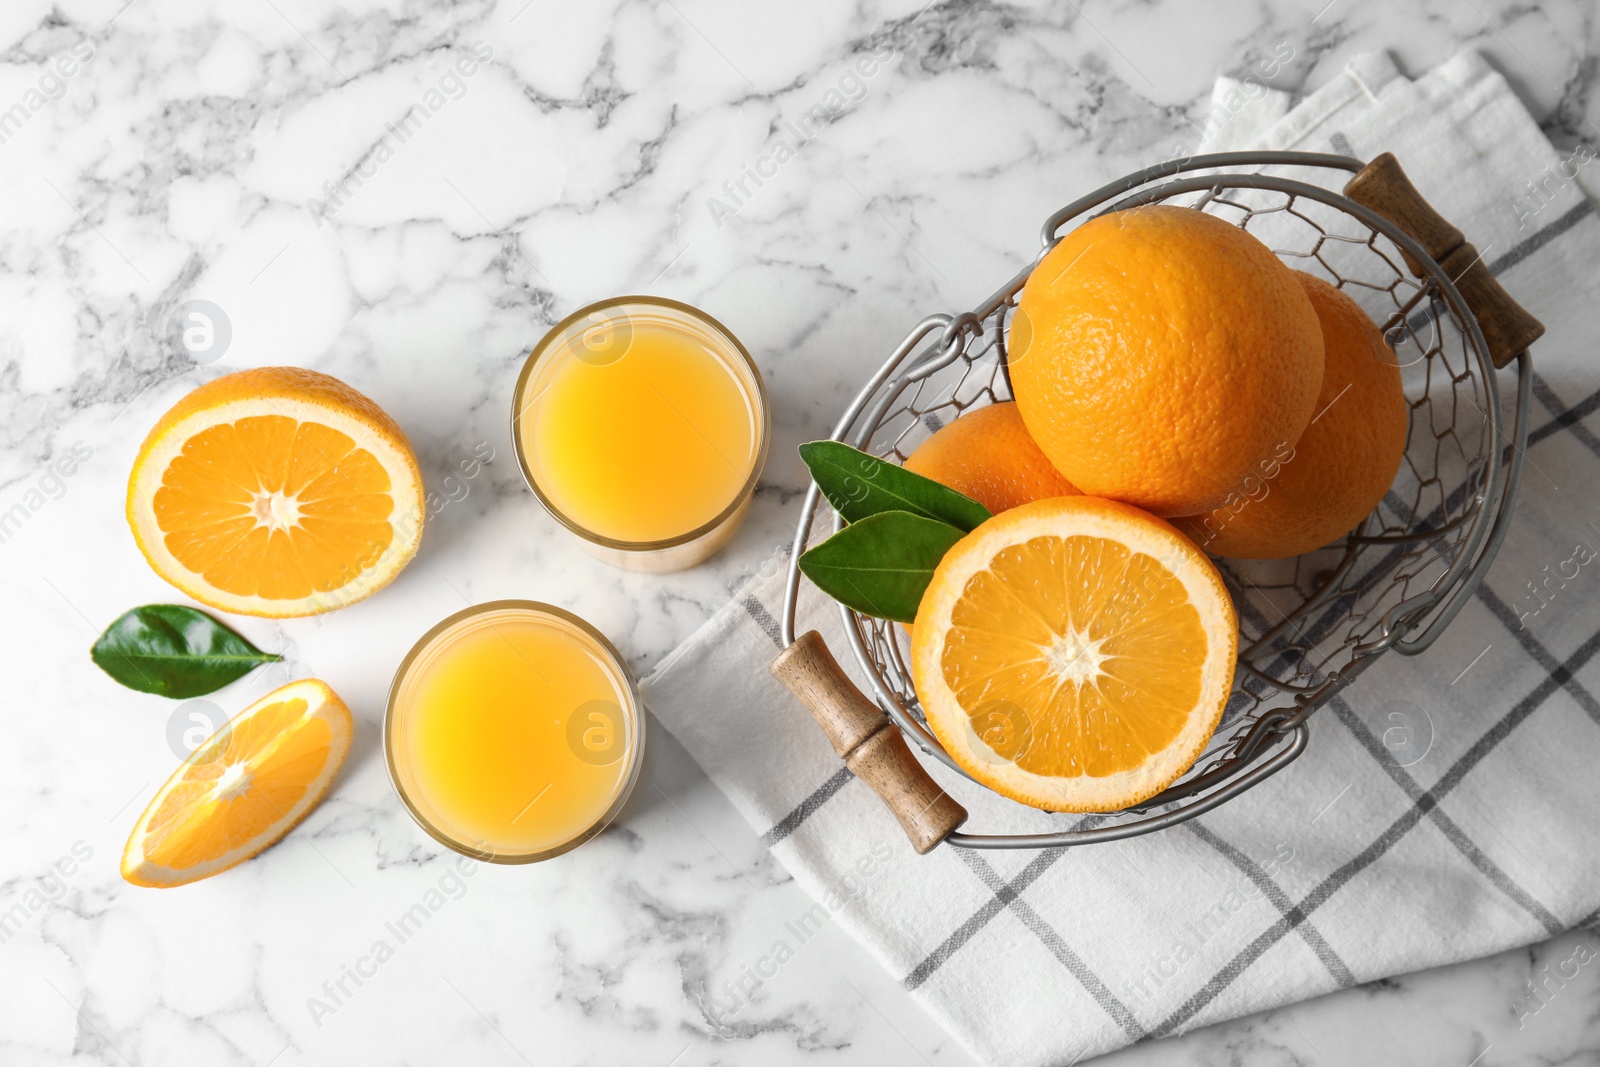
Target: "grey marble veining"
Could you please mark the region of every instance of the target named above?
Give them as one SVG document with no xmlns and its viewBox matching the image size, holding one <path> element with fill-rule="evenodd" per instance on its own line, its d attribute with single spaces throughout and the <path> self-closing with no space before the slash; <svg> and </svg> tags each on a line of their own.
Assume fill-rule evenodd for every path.
<svg viewBox="0 0 1600 1067">
<path fill-rule="evenodd" d="M 1214 78 L 1289 52 L 1267 81 L 1298 92 L 1327 82 L 1357 52 L 1387 47 L 1415 74 L 1470 46 L 1503 69 L 1558 147 L 1595 143 L 1597 10 L 1587 2 L 1145 2 L 764 4 L 243 0 L 208 2 L 14 0 L 0 14 L 0 514 L 14 516 L 0 543 L 0 639 L 10 684 L 0 771 L 0 1062 L 22 1064 L 968 1063 L 968 1059 L 856 945 L 828 927 L 731 1016 L 709 1011 L 808 901 L 668 734 L 656 730 L 636 797 L 613 830 L 562 860 L 529 868 L 480 868 L 465 879 L 392 799 L 377 745 L 388 676 L 417 635 L 467 601 L 526 595 L 572 608 L 608 633 L 642 674 L 692 631 L 789 535 L 802 478 L 793 445 L 825 432 L 860 380 L 922 315 L 972 306 L 1031 256 L 1041 219 L 1073 196 L 1197 140 Z M 212 698 L 231 710 L 293 676 L 324 677 L 356 711 L 359 732 L 349 766 L 326 803 L 272 852 L 212 881 L 161 893 L 125 886 L 115 871 L 128 826 L 175 761 L 166 737 L 172 703 L 120 690 L 88 663 L 87 644 L 127 606 L 177 597 L 143 564 L 121 517 L 127 469 L 145 431 L 176 398 L 219 372 L 277 362 L 309 366 L 340 376 L 379 401 L 408 431 L 440 508 L 414 564 L 381 596 L 317 620 L 239 622 L 247 637 L 287 657 Z M 775 400 L 773 454 L 745 530 L 725 554 L 693 573 L 648 579 L 603 569 L 541 512 L 517 474 L 506 424 L 519 361 L 548 324 L 587 301 L 631 290 L 699 303 L 731 327 L 757 356 Z M 1117 1054 L 1125 1064 L 1586 1063 L 1600 1043 L 1592 934 L 1572 934 L 1523 952 L 1389 981 Z M 222 308 L 232 333 L 226 350 L 199 365 L 166 341 L 173 310 L 197 298 Z M 381 955 L 387 922 L 433 890 L 445 900 L 421 930 Z M 87 453 L 68 478 L 50 475 L 52 462 Z M 469 480 L 460 461 L 487 452 L 494 458 Z"/>
</svg>

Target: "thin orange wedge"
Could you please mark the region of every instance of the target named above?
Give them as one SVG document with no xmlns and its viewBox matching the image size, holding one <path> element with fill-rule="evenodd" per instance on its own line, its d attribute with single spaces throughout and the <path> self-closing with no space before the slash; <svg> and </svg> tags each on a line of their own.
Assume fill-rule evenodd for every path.
<svg viewBox="0 0 1600 1067">
<path fill-rule="evenodd" d="M 1215 730 L 1229 696 L 1237 647 L 1237 617 L 1217 569 L 1201 551 L 1164 521 L 1129 505 L 1085 495 L 1034 501 L 993 517 L 956 544 L 940 562 L 921 603 L 913 631 L 912 668 L 916 691 L 930 727 L 954 760 L 978 781 L 1019 802 L 1055 811 L 1115 811 L 1147 799 L 1171 784 L 1195 762 Z"/>
<path fill-rule="evenodd" d="M 133 885 L 161 888 L 182 885 L 220 873 L 260 853 L 283 837 L 322 799 L 348 754 L 353 728 L 348 708 L 324 682 L 310 679 L 288 683 L 250 705 L 192 753 L 155 794 L 132 831 L 122 859 L 122 876 Z"/>
<path fill-rule="evenodd" d="M 392 580 L 417 551 L 423 524 L 423 481 L 404 433 L 374 402 L 335 378 L 300 368 L 276 367 L 240 371 L 209 382 L 187 395 L 158 421 L 140 448 L 128 484 L 127 517 L 139 547 L 156 573 L 196 600 L 224 611 L 270 617 L 307 616 L 365 599 Z"/>
</svg>

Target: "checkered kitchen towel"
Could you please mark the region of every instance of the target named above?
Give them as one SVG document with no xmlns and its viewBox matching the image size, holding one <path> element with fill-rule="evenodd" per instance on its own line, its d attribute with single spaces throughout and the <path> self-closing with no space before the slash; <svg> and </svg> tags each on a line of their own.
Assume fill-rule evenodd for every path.
<svg viewBox="0 0 1600 1067">
<path fill-rule="evenodd" d="M 1600 568 L 1589 564 L 1600 545 L 1600 376 L 1594 344 L 1600 333 L 1600 225 L 1582 189 L 1591 152 L 1556 152 L 1501 78 L 1477 54 L 1465 54 L 1414 82 L 1380 54 L 1357 59 L 1343 76 L 1295 106 L 1256 83 L 1220 82 L 1209 149 L 1251 145 L 1372 155 L 1392 149 L 1426 197 L 1475 241 L 1496 274 L 1550 329 L 1539 345 L 1525 470 L 1513 528 L 1483 587 L 1430 652 L 1414 659 L 1390 654 L 1313 717 L 1309 749 L 1297 763 L 1245 796 L 1169 831 L 1122 842 L 1056 851 L 981 852 L 945 846 L 918 858 L 870 790 L 844 770 L 805 711 L 766 672 L 777 649 L 782 567 L 755 581 L 645 682 L 645 698 L 819 903 L 812 922 L 840 922 L 979 1058 L 994 1065 L 1056 1064 L 1391 975 L 1529 944 L 1593 919 L 1600 900 L 1600 661 Z M 1022 809 L 935 767 L 936 776 L 972 813 L 969 830 L 1030 832 L 1072 821 Z M 811 591 L 796 629 L 819 629 L 843 662 L 850 657 L 835 608 Z M 748 1011 L 749 984 L 713 991 L 712 1014 Z M 1384 735 L 1405 730 L 1402 759 Z"/>
</svg>

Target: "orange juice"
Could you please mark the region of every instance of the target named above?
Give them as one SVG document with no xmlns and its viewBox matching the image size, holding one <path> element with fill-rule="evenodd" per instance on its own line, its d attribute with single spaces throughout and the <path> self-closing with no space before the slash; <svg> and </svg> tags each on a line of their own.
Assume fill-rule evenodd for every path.
<svg viewBox="0 0 1600 1067">
<path fill-rule="evenodd" d="M 654 550 L 707 539 L 723 526 L 729 535 L 752 494 L 766 446 L 767 413 L 760 378 L 746 352 L 719 324 L 688 306 L 651 298 L 625 298 L 589 307 L 556 326 L 531 355 L 519 385 L 513 417 L 516 446 L 529 483 L 555 517 L 594 544 L 613 551 Z M 600 553 L 625 567 L 640 562 Z M 678 553 L 672 564 L 685 565 L 685 553 Z"/>
<path fill-rule="evenodd" d="M 398 671 L 391 693 L 385 732 L 386 754 L 395 788 L 424 829 L 447 845 L 480 858 L 511 863 L 546 858 L 568 850 L 602 830 L 626 799 L 641 760 L 643 728 L 627 674 L 609 643 L 579 619 L 550 606 L 521 601 L 500 601 L 473 608 L 446 619 L 417 644 Z"/>
</svg>

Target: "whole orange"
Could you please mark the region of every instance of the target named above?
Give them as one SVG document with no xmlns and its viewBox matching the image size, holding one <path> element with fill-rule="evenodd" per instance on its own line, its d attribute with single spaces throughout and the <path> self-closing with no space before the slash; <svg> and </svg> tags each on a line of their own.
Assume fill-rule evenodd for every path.
<svg viewBox="0 0 1600 1067">
<path fill-rule="evenodd" d="M 1062 474 L 1084 494 L 1116 498 L 1162 516 L 1194 514 L 1216 507 L 1275 446 L 1295 442 L 1313 415 L 1322 377 L 1322 340 L 1316 312 L 1289 270 L 1263 243 L 1240 228 L 1197 210 L 1156 204 L 1098 216 L 1069 233 L 1037 264 L 1023 290 L 1011 334 L 1010 377 L 1022 417 L 1034 440 Z"/>
<path fill-rule="evenodd" d="M 1005 402 L 974 408 L 939 429 L 907 458 L 904 467 L 975 499 L 995 514 L 1035 500 L 1078 494 L 1079 490 L 1060 474 L 1030 436 L 1015 403 Z"/>
<path fill-rule="evenodd" d="M 1323 546 L 1353 528 L 1383 499 L 1402 461 L 1408 434 L 1408 410 L 1394 354 L 1372 321 L 1352 298 L 1319 278 L 1294 272 L 1318 313 L 1325 344 L 1325 371 L 1315 416 L 1292 448 L 1246 480 L 1221 505 L 1207 513 L 1174 522 L 1212 555 L 1248 558 L 1280 558 L 1298 555 Z"/>
</svg>

